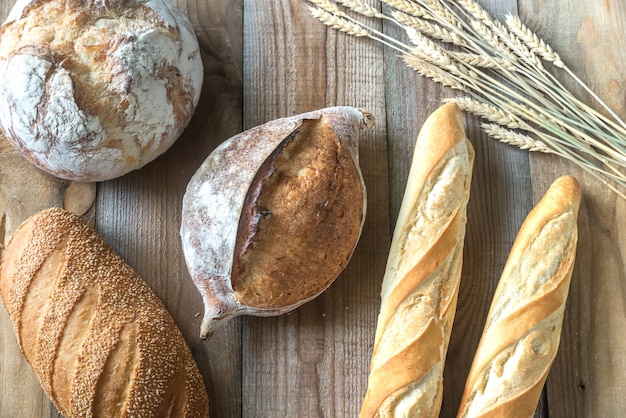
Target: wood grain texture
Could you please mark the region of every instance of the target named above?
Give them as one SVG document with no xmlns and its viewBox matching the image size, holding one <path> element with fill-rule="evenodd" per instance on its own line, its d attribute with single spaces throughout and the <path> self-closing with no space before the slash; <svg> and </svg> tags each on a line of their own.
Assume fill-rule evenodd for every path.
<svg viewBox="0 0 626 418">
<path fill-rule="evenodd" d="M 310 17 L 306 2 L 298 0 L 266 3 L 252 0 L 244 3 L 244 127 L 251 127 L 275 118 L 333 105 L 348 105 L 362 108 L 372 113 L 377 121 L 374 129 L 360 134 L 360 160 L 368 196 L 367 216 L 360 242 L 347 269 L 323 295 L 288 315 L 274 318 L 244 318 L 243 351 L 243 416 L 280 417 L 285 416 L 357 416 L 365 390 L 365 385 L 369 364 L 369 355 L 365 348 L 372 344 L 379 288 L 389 243 L 386 142 L 383 74 L 378 70 L 382 65 L 382 49 L 377 45 L 366 43 L 329 31 Z"/>
<path fill-rule="evenodd" d="M 531 161 L 535 200 L 558 174 L 569 172 L 581 179 L 583 194 L 579 223 L 578 258 L 572 281 L 568 307 L 565 317 L 560 351 L 547 382 L 547 397 L 551 413 L 562 417 L 622 416 L 626 406 L 623 390 L 626 386 L 626 349 L 619 336 L 626 334 L 626 318 L 623 313 L 626 291 L 626 244 L 624 238 L 626 215 L 626 203 L 608 191 L 605 186 L 564 162 L 543 156 L 533 156 Z M 542 1 L 520 1 L 520 14 L 530 27 L 535 29 L 561 54 L 563 61 L 591 87 L 622 118 L 626 118 L 626 41 L 623 36 L 626 26 L 626 4 L 617 0 L 583 3 L 571 0 L 564 1 L 547 11 Z M 561 78 L 581 98 L 593 105 L 593 100 L 565 76 Z"/>
<path fill-rule="evenodd" d="M 63 206 L 65 193 L 71 182 L 59 180 L 44 173 L 30 164 L 9 144 L 4 135 L 0 133 L 0 256 L 12 234 L 23 221 L 34 213 L 51 206 Z M 51 417 L 58 416 L 58 412 L 43 392 L 33 371 L 23 359 L 7 311 L 1 306 L 0 316 L 0 417 Z M 0 21 L 4 21 L 12 6 L 12 2 L 0 2 Z M 87 208 L 88 216 L 93 213 Z"/>
<path fill-rule="evenodd" d="M 241 417 L 241 393 L 240 380 L 241 370 L 240 321 L 236 320 L 223 329 L 208 343 L 198 338 L 203 303 L 187 272 L 182 253 L 179 234 L 182 199 L 188 181 L 204 159 L 222 141 L 242 130 L 242 42 L 242 4 L 236 1 L 226 2 L 196 2 L 183 0 L 175 3 L 189 18 L 197 32 L 204 66 L 205 79 L 199 105 L 188 127 L 181 137 L 167 153 L 142 169 L 119 179 L 99 184 L 97 203 L 96 227 L 125 260 L 141 275 L 161 298 L 183 333 L 199 365 L 209 393 L 211 416 Z"/>
<path fill-rule="evenodd" d="M 306 0 L 174 0 L 178 7 L 189 16 L 200 42 L 206 78 L 199 107 L 186 132 L 167 153 L 139 171 L 116 180 L 98 184 L 95 203 L 85 215 L 117 251 L 140 274 L 163 301 L 187 339 L 209 390 L 212 417 L 356 417 L 364 394 L 380 301 L 380 290 L 391 234 L 399 210 L 417 132 L 426 118 L 452 92 L 420 77 L 404 65 L 397 53 L 365 39 L 356 39 L 326 28 L 310 16 Z M 188 180 L 214 147 L 236 133 L 269 120 L 332 105 L 350 105 L 367 109 L 377 118 L 376 128 L 362 134 L 360 157 L 368 193 L 368 214 L 361 241 L 347 269 L 323 295 L 289 314 L 271 318 L 237 317 L 207 342 L 197 338 L 202 304 L 184 265 L 179 236 L 182 197 Z M 465 116 L 467 135 L 477 150 L 469 207 L 462 282 L 445 373 L 442 418 L 454 417 L 496 283 L 518 229 L 529 210 L 556 177 L 571 173 L 579 178 L 584 193 L 579 218 L 579 251 L 566 313 L 560 350 L 547 383 L 546 395 L 535 416 L 542 417 L 619 417 L 626 408 L 623 394 L 626 383 L 626 350 L 622 341 L 626 330 L 626 203 L 569 164 L 549 156 L 530 154 L 486 138 L 473 117 Z M 577 0 L 480 0 L 494 15 L 517 14 L 560 53 L 566 62 L 625 118 L 626 6 L 619 0 L 581 3 Z M 81 190 L 32 168 L 0 137 L 0 246 L 23 219 L 46 206 L 63 205 L 66 190 Z M 0 417 L 58 417 L 20 354 L 5 309 L 0 309 Z M 4 19 L 13 2 L 0 2 L 0 18 Z M 397 35 L 397 29 L 385 24 L 380 30 Z"/>
</svg>

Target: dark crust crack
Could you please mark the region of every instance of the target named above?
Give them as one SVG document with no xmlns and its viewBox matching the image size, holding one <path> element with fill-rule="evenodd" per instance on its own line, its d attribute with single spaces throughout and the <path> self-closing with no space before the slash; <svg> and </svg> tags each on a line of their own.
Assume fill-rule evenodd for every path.
<svg viewBox="0 0 626 418">
<path fill-rule="evenodd" d="M 244 204 L 237 235 L 231 279 L 238 301 L 245 305 L 271 309 L 292 305 L 311 298 L 323 291 L 341 272 L 350 258 L 358 240 L 364 214 L 362 189 L 358 169 L 348 151 L 338 138 L 326 119 L 303 120 L 301 127 L 287 136 L 261 166 L 251 185 Z"/>
</svg>

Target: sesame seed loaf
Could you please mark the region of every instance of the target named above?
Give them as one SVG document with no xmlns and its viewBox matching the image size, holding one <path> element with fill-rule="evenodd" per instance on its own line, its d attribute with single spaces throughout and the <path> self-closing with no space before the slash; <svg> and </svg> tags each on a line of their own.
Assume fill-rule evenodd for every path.
<svg viewBox="0 0 626 418">
<path fill-rule="evenodd" d="M 208 417 L 208 399 L 202 378 L 181 333 L 161 302 L 145 283 L 111 248 L 97 232 L 78 217 L 60 208 L 52 208 L 34 215 L 18 228 L 5 250 L 0 271 L 0 294 L 11 318 L 22 353 L 35 372 L 45 392 L 65 417 Z"/>
</svg>

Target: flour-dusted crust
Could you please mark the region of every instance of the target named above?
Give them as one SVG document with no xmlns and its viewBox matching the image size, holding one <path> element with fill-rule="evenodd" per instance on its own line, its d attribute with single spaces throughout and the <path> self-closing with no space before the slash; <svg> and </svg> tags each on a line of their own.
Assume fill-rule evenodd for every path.
<svg viewBox="0 0 626 418">
<path fill-rule="evenodd" d="M 205 310 L 201 331 L 203 337 L 210 335 L 218 323 L 236 315 L 275 315 L 286 312 L 315 297 L 328 287 L 347 263 L 357 243 L 365 217 L 366 199 L 365 187 L 358 164 L 357 134 L 360 129 L 373 124 L 373 116 L 352 107 L 335 107 L 271 121 L 228 139 L 211 153 L 189 182 L 183 201 L 181 233 L 183 250 L 190 274 L 203 298 Z M 277 213 L 267 214 L 263 209 L 264 191 L 281 194 L 285 218 L 274 227 L 286 228 L 280 232 L 263 228 L 264 217 L 277 217 Z M 301 167 L 290 165 L 296 157 L 289 145 L 304 141 L 303 145 L 315 147 L 318 139 L 323 146 L 313 153 L 315 158 Z M 301 185 L 272 184 L 282 169 L 298 172 Z M 306 215 L 314 203 L 319 201 L 319 217 Z M 255 262 L 249 255 L 253 247 L 264 253 Z M 323 145 L 338 153 L 321 158 L 327 151 Z M 273 268 L 266 263 L 284 256 Z M 330 179 L 323 176 L 325 172 L 334 175 Z M 335 155 L 338 164 L 331 165 Z"/>
<path fill-rule="evenodd" d="M 0 124 L 9 141 L 32 163 L 57 177 L 82 181 L 100 181 L 118 177 L 143 166 L 165 152 L 181 134 L 191 118 L 199 99 L 203 78 L 203 70 L 197 41 L 189 20 L 168 0 L 109 0 L 18 0 L 3 26 L 0 47 Z"/>
</svg>

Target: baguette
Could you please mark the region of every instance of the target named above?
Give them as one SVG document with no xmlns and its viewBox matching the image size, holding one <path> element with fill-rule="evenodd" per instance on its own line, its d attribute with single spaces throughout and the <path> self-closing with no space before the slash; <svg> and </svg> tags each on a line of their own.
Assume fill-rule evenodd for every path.
<svg viewBox="0 0 626 418">
<path fill-rule="evenodd" d="M 6 248 L 0 271 L 0 295 L 12 321 L 21 351 L 35 372 L 45 392 L 61 413 L 67 417 L 208 417 L 208 399 L 202 378 L 181 333 L 161 302 L 143 281 L 106 243 L 96 232 L 77 216 L 59 208 L 52 208 L 32 216 L 18 228 Z"/>
<path fill-rule="evenodd" d="M 580 191 L 578 183 L 574 178 L 567 176 L 556 179 L 543 198 L 528 215 L 518 233 L 494 295 L 484 328 L 468 377 L 457 417 L 533 417 L 548 373 L 557 353 L 566 301 L 574 263 L 577 240 L 577 217 L 580 200 Z"/>
<path fill-rule="evenodd" d="M 418 136 L 404 196 L 392 240 L 381 292 L 381 303 L 366 395 L 362 405 L 360 417 L 398 417 L 402 416 L 437 417 L 441 408 L 444 364 L 456 307 L 461 270 L 466 218 L 474 156 L 473 147 L 466 137 L 460 111 L 456 104 L 450 103 L 440 107 L 427 119 Z"/>
</svg>

